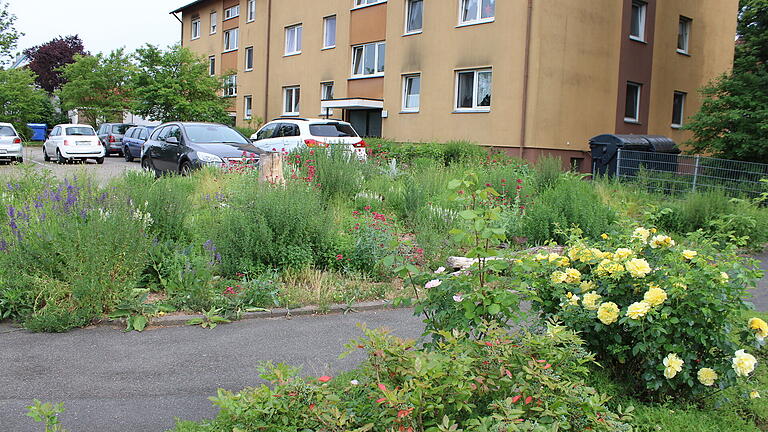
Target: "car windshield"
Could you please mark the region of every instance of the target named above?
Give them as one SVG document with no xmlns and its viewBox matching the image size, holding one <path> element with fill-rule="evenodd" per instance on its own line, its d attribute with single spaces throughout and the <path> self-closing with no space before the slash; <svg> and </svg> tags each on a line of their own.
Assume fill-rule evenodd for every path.
<svg viewBox="0 0 768 432">
<path fill-rule="evenodd" d="M 92 136 L 96 134 L 93 129 L 89 127 L 67 127 L 65 135 L 70 136 Z"/>
<path fill-rule="evenodd" d="M 129 128 L 133 127 L 133 125 L 123 124 L 119 125 L 113 125 L 112 128 L 112 133 L 115 134 L 125 134 L 125 133 Z"/>
<path fill-rule="evenodd" d="M 16 136 L 16 133 L 12 127 L 8 126 L 0 126 L 0 136 Z"/>
<path fill-rule="evenodd" d="M 186 125 L 185 129 L 190 140 L 195 143 L 204 144 L 228 143 L 235 144 L 250 144 L 250 142 L 238 132 L 231 128 L 225 126 L 213 125 Z"/>
<path fill-rule="evenodd" d="M 310 124 L 310 135 L 318 137 L 356 137 L 358 136 L 354 130 L 349 124 L 339 123 L 326 123 L 322 124 Z"/>
</svg>

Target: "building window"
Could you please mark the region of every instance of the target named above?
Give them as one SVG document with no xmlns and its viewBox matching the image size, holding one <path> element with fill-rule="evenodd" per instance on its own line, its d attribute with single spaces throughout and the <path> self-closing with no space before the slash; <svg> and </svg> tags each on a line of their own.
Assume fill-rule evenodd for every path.
<svg viewBox="0 0 768 432">
<path fill-rule="evenodd" d="M 626 88 L 626 94 L 625 113 L 624 117 L 625 122 L 638 123 L 640 116 L 640 104 L 642 85 L 638 83 L 628 82 Z"/>
<path fill-rule="evenodd" d="M 217 31 L 217 27 L 218 21 L 217 16 L 217 12 L 211 12 L 210 15 L 210 34 L 215 34 Z"/>
<path fill-rule="evenodd" d="M 253 69 L 253 47 L 247 47 L 245 50 L 245 71 L 252 71 Z"/>
<path fill-rule="evenodd" d="M 215 71 L 215 65 L 216 63 L 215 56 L 209 56 L 209 74 L 210 76 L 214 76 L 216 72 Z"/>
<path fill-rule="evenodd" d="M 687 94 L 688 93 L 676 91 L 674 94 L 673 105 L 672 128 L 681 128 L 684 123 L 684 111 Z"/>
<path fill-rule="evenodd" d="M 197 39 L 200 37 L 201 33 L 201 23 L 199 18 L 193 18 L 191 22 L 191 39 Z"/>
<path fill-rule="evenodd" d="M 323 48 L 325 49 L 334 48 L 336 44 L 336 15 L 324 18 L 324 39 Z"/>
<path fill-rule="evenodd" d="M 460 0 L 460 24 L 474 24 L 493 21 L 495 17 L 495 0 Z"/>
<path fill-rule="evenodd" d="M 491 106 L 492 84 L 492 69 L 480 69 L 478 70 L 469 70 L 457 72 L 456 111 L 489 111 Z"/>
<path fill-rule="evenodd" d="M 405 34 L 421 33 L 423 26 L 423 0 L 407 0 L 406 9 L 406 23 Z"/>
<path fill-rule="evenodd" d="M 293 25 L 295 26 L 286 27 L 285 32 L 285 55 L 293 55 L 301 53 L 302 45 L 302 25 Z"/>
<path fill-rule="evenodd" d="M 691 29 L 692 24 L 692 20 L 689 18 L 681 16 L 679 22 L 679 30 L 677 48 L 677 52 L 684 54 L 688 54 Z"/>
<path fill-rule="evenodd" d="M 230 51 L 237 50 L 238 48 L 239 29 L 235 28 L 235 29 L 228 30 L 224 32 L 224 51 Z"/>
<path fill-rule="evenodd" d="M 224 78 L 224 97 L 233 97 L 237 95 L 237 75 L 230 75 Z"/>
<path fill-rule="evenodd" d="M 252 97 L 253 96 L 249 95 L 244 97 L 244 118 L 247 119 L 251 119 L 252 117 Z"/>
<path fill-rule="evenodd" d="M 240 5 L 235 5 L 224 10 L 224 20 L 228 20 L 239 16 L 240 9 Z"/>
<path fill-rule="evenodd" d="M 247 6 L 247 22 L 251 22 L 255 21 L 256 7 L 256 0 L 249 0 Z"/>
<path fill-rule="evenodd" d="M 355 0 L 355 7 L 360 7 L 374 4 L 386 2 L 388 0 Z"/>
<path fill-rule="evenodd" d="M 352 77 L 383 76 L 385 67 L 385 42 L 377 42 L 353 47 L 353 66 Z"/>
<path fill-rule="evenodd" d="M 420 108 L 420 91 L 421 83 L 420 74 L 415 74 L 413 75 L 405 75 L 403 79 L 403 98 L 402 111 L 407 112 L 418 112 Z"/>
<path fill-rule="evenodd" d="M 647 13 L 647 2 L 636 0 L 632 2 L 631 17 L 630 38 L 644 43 L 645 39 L 646 17 Z"/>
<path fill-rule="evenodd" d="M 321 84 L 321 101 L 330 100 L 334 99 L 334 82 L 325 82 Z M 333 113 L 333 109 L 328 108 L 324 110 L 323 115 L 329 118 Z"/>
<path fill-rule="evenodd" d="M 299 115 L 300 111 L 299 105 L 300 99 L 300 87 L 296 86 L 297 87 L 284 87 L 284 110 L 283 115 L 293 115 L 291 116 Z"/>
</svg>

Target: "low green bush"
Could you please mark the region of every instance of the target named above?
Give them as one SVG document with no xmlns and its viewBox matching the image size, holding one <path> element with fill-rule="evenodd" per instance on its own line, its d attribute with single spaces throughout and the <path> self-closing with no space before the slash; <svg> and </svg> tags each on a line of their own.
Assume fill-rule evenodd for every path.
<svg viewBox="0 0 768 432">
<path fill-rule="evenodd" d="M 410 164 L 418 159 L 429 159 L 440 161 L 447 166 L 456 163 L 463 163 L 473 161 L 479 161 L 487 155 L 487 150 L 482 147 L 467 141 L 452 141 L 445 143 L 397 143 L 386 140 L 367 140 L 375 157 L 387 160 L 392 159 L 396 159 L 399 163 Z"/>
</svg>

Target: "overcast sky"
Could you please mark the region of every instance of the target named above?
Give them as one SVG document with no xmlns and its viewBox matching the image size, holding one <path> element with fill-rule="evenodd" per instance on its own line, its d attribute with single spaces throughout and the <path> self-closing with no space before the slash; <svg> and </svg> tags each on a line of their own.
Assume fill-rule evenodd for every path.
<svg viewBox="0 0 768 432">
<path fill-rule="evenodd" d="M 16 29 L 26 34 L 19 40 L 18 51 L 46 42 L 58 36 L 77 35 L 83 40 L 86 51 L 93 53 L 106 52 L 122 47 L 132 51 L 146 43 L 150 43 L 164 47 L 178 42 L 180 37 L 180 23 L 168 12 L 191 2 L 190 0 L 6 0 L 12 13 L 17 16 Z"/>
</svg>

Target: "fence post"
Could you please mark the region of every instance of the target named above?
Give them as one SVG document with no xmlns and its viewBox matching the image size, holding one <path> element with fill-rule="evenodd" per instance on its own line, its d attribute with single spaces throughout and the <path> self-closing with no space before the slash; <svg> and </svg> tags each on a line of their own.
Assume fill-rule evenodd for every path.
<svg viewBox="0 0 768 432">
<path fill-rule="evenodd" d="M 699 173 L 700 161 L 700 155 L 696 155 L 695 158 L 695 165 L 693 182 L 692 187 L 692 192 L 696 192 L 697 186 L 697 181 Z"/>
<path fill-rule="evenodd" d="M 617 162 L 616 177 L 619 178 L 621 177 L 620 171 L 621 169 L 621 160 L 622 150 L 620 147 L 617 151 Z"/>
</svg>

